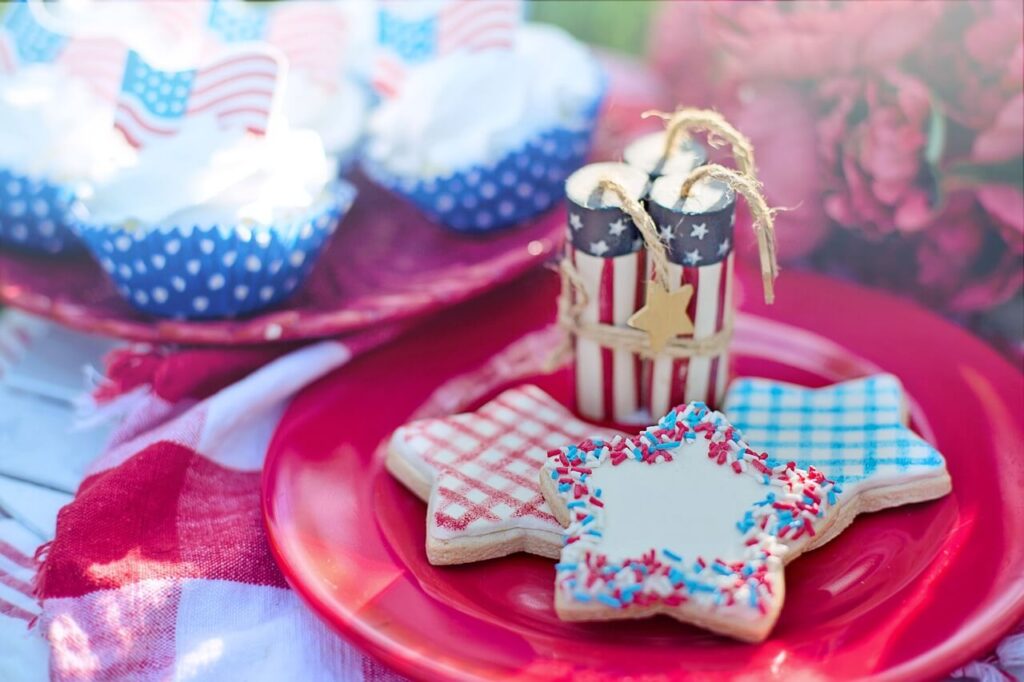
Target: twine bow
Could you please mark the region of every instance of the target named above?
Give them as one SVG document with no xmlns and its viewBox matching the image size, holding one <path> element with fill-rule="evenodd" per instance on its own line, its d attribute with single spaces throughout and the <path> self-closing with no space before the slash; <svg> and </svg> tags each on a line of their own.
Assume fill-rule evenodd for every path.
<svg viewBox="0 0 1024 682">
<path fill-rule="evenodd" d="M 707 178 L 720 180 L 746 199 L 754 220 L 752 226 L 757 240 L 765 303 L 771 304 L 774 300 L 774 281 L 778 275 L 778 265 L 776 255 L 774 220 L 774 210 L 769 207 L 763 195 L 759 181 L 753 177 L 716 164 L 697 167 L 687 177 L 680 187 L 680 197 L 686 198 L 697 181 Z"/>
<path fill-rule="evenodd" d="M 734 127 L 719 113 L 713 110 L 692 108 L 682 108 L 672 113 L 651 110 L 641 113 L 642 118 L 658 117 L 666 121 L 666 133 L 665 148 L 663 154 L 666 158 L 674 152 L 681 136 L 691 131 L 706 132 L 709 146 L 716 148 L 729 143 L 736 165 L 740 172 L 751 177 L 756 176 L 753 146 L 749 139 Z"/>
<path fill-rule="evenodd" d="M 755 175 L 754 149 L 750 141 L 715 111 L 684 107 L 673 113 L 647 111 L 642 117 L 658 116 L 668 122 L 663 158 L 668 158 L 675 150 L 681 136 L 690 131 L 706 131 L 710 147 L 729 145 L 738 171 L 715 164 L 698 167 L 687 176 L 680 188 L 680 197 L 686 199 L 695 184 L 703 179 L 719 180 L 744 197 L 754 218 L 753 227 L 757 241 L 765 302 L 774 302 L 774 281 L 778 274 L 775 243 L 774 212 L 767 204 Z M 589 339 L 604 347 L 627 351 L 648 358 L 663 356 L 674 358 L 717 355 L 725 351 L 733 334 L 733 313 L 727 309 L 722 328 L 714 334 L 700 339 L 675 336 L 662 348 L 653 333 L 639 329 L 599 323 L 586 323 L 580 319 L 588 304 L 588 296 L 583 280 L 566 257 L 560 262 L 561 293 L 558 303 L 559 324 L 571 334 Z M 653 220 L 639 201 L 633 199 L 623 187 L 611 179 L 603 178 L 597 186 L 603 191 L 610 191 L 618 197 L 623 209 L 633 220 L 651 257 L 653 281 L 648 283 L 648 306 L 652 301 L 652 286 L 668 295 L 692 296 L 692 288 L 688 284 L 669 295 L 668 257 Z M 571 337 L 567 336 L 562 347 L 553 354 L 548 363 L 552 368 L 571 354 Z M 689 327 L 686 331 L 692 332 L 692 325 L 683 312 L 681 317 Z M 686 306 L 676 304 L 676 317 Z"/>
</svg>

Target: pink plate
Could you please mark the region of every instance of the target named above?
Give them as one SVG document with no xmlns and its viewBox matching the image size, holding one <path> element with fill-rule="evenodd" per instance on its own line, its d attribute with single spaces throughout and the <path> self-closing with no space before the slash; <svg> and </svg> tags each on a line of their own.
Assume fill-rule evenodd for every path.
<svg viewBox="0 0 1024 682">
<path fill-rule="evenodd" d="M 667 678 L 841 678 L 920 679 L 941 675 L 989 649 L 1024 613 L 1024 451 L 1024 382 L 1018 372 L 972 336 L 929 314 L 886 296 L 811 275 L 787 271 L 779 283 L 778 303 L 770 308 L 750 299 L 737 326 L 737 372 L 817 385 L 882 369 L 900 375 L 913 399 L 915 425 L 947 455 L 955 492 L 941 500 L 865 516 L 831 544 L 796 561 L 787 572 L 787 603 L 771 639 L 759 645 L 740 644 L 666 619 L 600 624 L 564 624 L 552 610 L 554 572 L 550 561 L 524 555 L 457 567 L 432 567 L 424 558 L 425 505 L 385 472 L 376 447 L 432 395 L 452 397 L 483 384 L 489 392 L 469 398 L 477 404 L 510 382 L 503 363 L 485 363 L 510 341 L 551 321 L 555 281 L 540 273 L 441 315 L 395 344 L 366 356 L 306 390 L 289 408 L 271 444 L 264 475 L 264 510 L 272 548 L 286 576 L 315 612 L 344 636 L 402 672 L 420 678 L 604 679 L 628 675 L 661 675 Z M 531 379 L 562 400 L 569 396 L 567 372 Z"/>
<path fill-rule="evenodd" d="M 359 195 L 302 290 L 278 308 L 241 320 L 204 322 L 157 320 L 138 312 L 122 300 L 101 269 L 87 255 L 57 260 L 0 251 L 0 301 L 56 320 L 79 329 L 145 341 L 162 341 L 198 344 L 233 344 L 322 337 L 352 332 L 377 323 L 404 319 L 462 301 L 513 277 L 551 255 L 559 242 L 564 216 L 557 209 L 513 229 L 482 238 L 461 237 L 430 222 L 412 207 L 367 181 L 359 181 Z"/>
</svg>

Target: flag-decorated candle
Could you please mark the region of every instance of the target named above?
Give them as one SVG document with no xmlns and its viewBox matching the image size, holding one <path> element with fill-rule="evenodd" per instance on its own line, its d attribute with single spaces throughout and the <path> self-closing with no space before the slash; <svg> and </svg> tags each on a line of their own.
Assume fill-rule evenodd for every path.
<svg viewBox="0 0 1024 682">
<path fill-rule="evenodd" d="M 647 199 L 647 208 L 666 247 L 670 291 L 690 284 L 694 289 L 684 314 L 693 323 L 693 341 L 707 341 L 718 335 L 728 335 L 727 328 L 731 328 L 733 297 L 733 230 L 735 215 L 736 194 L 726 183 L 716 179 L 705 178 L 694 185 L 686 198 L 679 196 L 686 174 L 660 176 L 652 185 Z M 714 407 L 724 393 L 729 368 L 727 338 L 711 353 L 695 352 L 688 357 L 660 356 L 648 361 L 645 368 L 646 404 L 652 415 L 665 414 L 673 405 L 693 401 L 702 401 Z"/>
<path fill-rule="evenodd" d="M 652 180 L 663 175 L 685 174 L 707 162 L 707 151 L 702 145 L 689 137 L 682 137 L 673 142 L 671 150 L 666 148 L 670 131 L 666 130 L 645 135 L 635 140 L 626 147 L 623 158 L 626 163 L 646 172 Z"/>
<path fill-rule="evenodd" d="M 648 179 L 646 173 L 622 163 L 596 163 L 581 167 L 566 180 L 569 232 L 569 260 L 578 277 L 577 305 L 583 303 L 578 318 L 581 324 L 625 326 L 628 319 L 643 303 L 646 272 L 646 255 L 640 233 L 617 195 L 602 188 L 602 181 L 613 181 L 631 198 L 640 201 L 646 191 Z M 632 351 L 608 347 L 581 333 L 575 336 L 575 377 L 577 410 L 585 419 L 630 422 L 635 420 L 642 407 L 642 358 Z"/>
</svg>

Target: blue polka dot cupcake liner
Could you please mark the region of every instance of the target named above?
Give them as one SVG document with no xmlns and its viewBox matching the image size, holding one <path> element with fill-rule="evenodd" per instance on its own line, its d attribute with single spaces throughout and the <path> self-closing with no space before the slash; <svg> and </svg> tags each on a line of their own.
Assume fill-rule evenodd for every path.
<svg viewBox="0 0 1024 682">
<path fill-rule="evenodd" d="M 73 225 L 76 233 L 113 281 L 121 295 L 138 310 L 159 317 L 196 320 L 232 318 L 270 307 L 284 300 L 301 287 L 324 247 L 353 202 L 356 190 L 350 183 L 338 181 L 329 186 L 325 197 L 311 210 L 291 222 L 271 226 L 225 225 L 198 226 L 184 225 L 161 225 L 132 229 L 120 225 L 90 224 L 86 216 Z"/>
<path fill-rule="evenodd" d="M 409 200 L 433 220 L 457 232 L 482 234 L 517 224 L 552 207 L 564 196 L 564 183 L 567 177 L 585 162 L 590 150 L 592 133 L 603 96 L 603 90 L 587 107 L 578 126 L 571 128 L 560 127 L 547 130 L 517 149 L 510 151 L 491 165 L 476 165 L 448 176 L 427 179 L 394 175 L 381 165 L 364 158 L 362 165 L 365 172 L 374 181 Z"/>
<path fill-rule="evenodd" d="M 17 173 L 5 168 L 0 168 L 0 245 L 24 251 L 48 254 L 60 254 L 80 249 L 80 244 L 70 228 L 73 219 L 76 196 L 74 191 L 68 187 Z"/>
</svg>

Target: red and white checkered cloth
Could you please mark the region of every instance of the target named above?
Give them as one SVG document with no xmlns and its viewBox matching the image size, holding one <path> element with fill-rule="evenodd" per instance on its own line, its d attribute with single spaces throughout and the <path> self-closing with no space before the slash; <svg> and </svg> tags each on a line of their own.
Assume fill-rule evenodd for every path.
<svg viewBox="0 0 1024 682">
<path fill-rule="evenodd" d="M 55 540 L 45 548 L 37 582 L 42 610 L 38 625 L 51 647 L 50 677 L 57 680 L 384 680 L 398 677 L 330 632 L 287 586 L 270 553 L 260 513 L 260 472 L 269 440 L 290 397 L 304 386 L 387 339 L 389 332 L 378 332 L 341 342 L 324 342 L 287 352 L 262 349 L 183 351 L 172 355 L 120 353 L 111 364 L 111 382 L 99 391 L 106 399 L 121 395 L 123 418 L 109 450 L 96 461 L 73 502 L 61 511 Z"/>
</svg>

